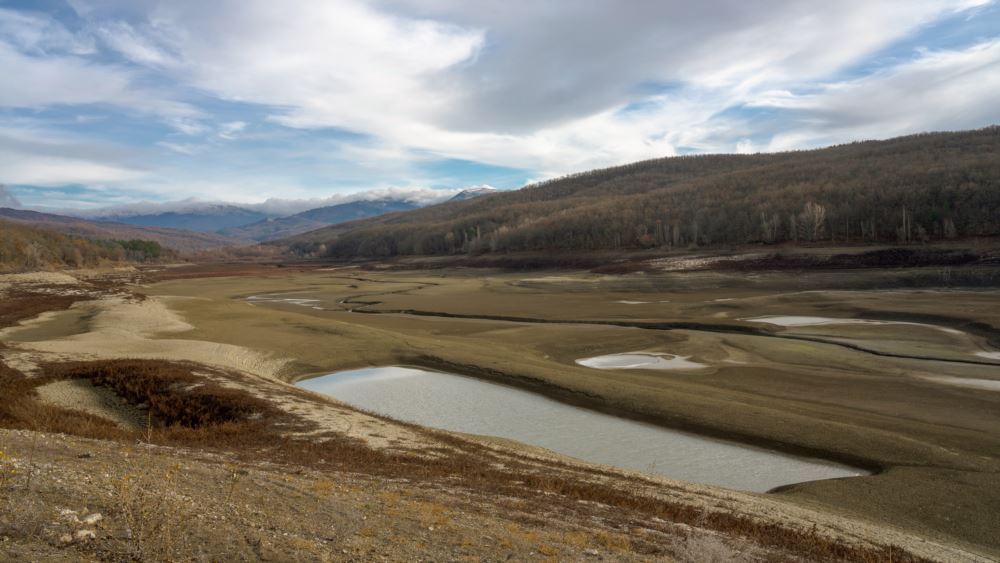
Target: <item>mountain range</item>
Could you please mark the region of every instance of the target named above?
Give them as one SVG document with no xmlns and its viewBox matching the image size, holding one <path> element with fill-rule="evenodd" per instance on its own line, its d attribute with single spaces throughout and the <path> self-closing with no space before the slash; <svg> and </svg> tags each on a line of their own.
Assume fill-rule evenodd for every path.
<svg viewBox="0 0 1000 563">
<path fill-rule="evenodd" d="M 416 209 L 417 205 L 408 201 L 386 199 L 373 201 L 358 201 L 313 209 L 286 217 L 268 218 L 249 224 L 222 229 L 220 234 L 244 240 L 265 241 L 284 238 L 335 224 L 381 215 L 388 213 Z"/>
<path fill-rule="evenodd" d="M 314 200 L 286 200 L 272 199 L 256 204 L 246 204 L 189 200 L 159 203 L 142 203 L 101 209 L 53 211 L 49 215 L 78 217 L 82 220 L 103 223 L 107 222 L 142 227 L 179 229 L 204 233 L 215 233 L 227 238 L 250 242 L 262 242 L 291 236 L 327 226 L 389 213 L 411 210 L 452 200 L 464 200 L 496 192 L 495 188 L 483 185 L 460 189 L 384 189 Z M 0 198 L 8 197 L 11 203 L 5 207 L 18 207 L 18 203 L 9 193 L 0 189 Z"/>
<path fill-rule="evenodd" d="M 168 248 L 182 252 L 190 252 L 246 244 L 244 241 L 216 234 L 160 227 L 145 227 L 113 222 L 97 221 L 20 209 L 0 208 L 0 220 L 70 236 L 93 240 L 143 240 L 154 241 Z"/>
</svg>

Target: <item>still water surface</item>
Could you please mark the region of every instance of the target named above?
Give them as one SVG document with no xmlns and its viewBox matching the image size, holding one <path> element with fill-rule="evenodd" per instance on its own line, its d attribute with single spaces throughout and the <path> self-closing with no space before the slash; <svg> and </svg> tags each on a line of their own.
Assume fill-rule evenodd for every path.
<svg viewBox="0 0 1000 563">
<path fill-rule="evenodd" d="M 814 459 L 803 458 L 659 427 L 564 404 L 530 392 L 463 376 L 403 367 L 378 367 L 340 372 L 299 382 L 300 387 L 329 395 L 349 404 L 398 419 L 440 429 L 508 438 L 545 448 L 583 460 L 661 475 L 669 478 L 760 492 L 782 485 L 813 480 L 864 475 L 863 470 Z"/>
</svg>

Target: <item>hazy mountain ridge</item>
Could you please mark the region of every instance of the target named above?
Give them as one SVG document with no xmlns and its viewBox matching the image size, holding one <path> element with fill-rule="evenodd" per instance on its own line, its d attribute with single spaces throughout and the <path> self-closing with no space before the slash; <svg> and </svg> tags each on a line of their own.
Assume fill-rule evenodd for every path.
<svg viewBox="0 0 1000 563">
<path fill-rule="evenodd" d="M 246 240 L 265 241 L 291 236 L 332 225 L 394 212 L 416 209 L 417 205 L 412 202 L 386 199 L 371 201 L 358 201 L 313 209 L 287 217 L 265 219 L 252 224 L 220 230 L 221 234 Z"/>
<path fill-rule="evenodd" d="M 19 200 L 12 194 L 8 191 L 6 186 L 0 183 L 0 208 L 22 209 L 22 206 Z"/>
<path fill-rule="evenodd" d="M 190 252 L 243 244 L 241 240 L 225 237 L 217 234 L 158 227 L 147 227 L 103 221 L 90 221 L 76 217 L 71 217 L 26 210 L 0 208 L 0 219 L 10 222 L 71 236 L 97 240 L 126 240 L 133 239 L 154 241 L 166 247 L 182 252 Z"/>
<path fill-rule="evenodd" d="M 111 221 L 146 226 L 160 226 L 193 229 L 211 232 L 247 225 L 257 222 L 302 214 L 311 210 L 328 208 L 356 202 L 375 201 L 391 201 L 406 202 L 417 208 L 442 202 L 466 191 L 491 188 L 487 186 L 474 186 L 470 188 L 433 189 L 429 188 L 383 188 L 310 199 L 289 199 L 271 198 L 259 203 L 241 203 L 192 199 L 162 202 L 142 202 L 92 209 L 60 209 L 36 207 L 40 212 L 77 217 L 90 220 Z M 210 218 L 214 215 L 221 215 L 220 219 L 214 222 Z"/>
<path fill-rule="evenodd" d="M 111 221 L 138 226 L 182 229 L 203 232 L 217 232 L 225 228 L 241 226 L 268 218 L 266 214 L 250 210 L 234 205 L 210 205 L 201 209 L 184 212 L 176 211 L 169 211 L 155 214 L 133 215 L 113 215 L 102 218 L 101 221 Z"/>
<path fill-rule="evenodd" d="M 582 173 L 487 197 L 452 202 L 405 213 L 322 229 L 283 241 L 298 252 L 338 257 L 416 255 L 521 251 L 578 251 L 792 242 L 914 242 L 966 236 L 1000 235 L 1000 126 L 973 131 L 915 135 L 883 141 L 862 142 L 808 151 L 750 155 L 711 155 L 662 158 Z"/>
</svg>

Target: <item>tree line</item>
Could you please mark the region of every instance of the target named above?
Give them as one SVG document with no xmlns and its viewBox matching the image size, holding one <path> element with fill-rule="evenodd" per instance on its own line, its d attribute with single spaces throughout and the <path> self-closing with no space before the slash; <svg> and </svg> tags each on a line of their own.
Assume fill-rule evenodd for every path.
<svg viewBox="0 0 1000 563">
<path fill-rule="evenodd" d="M 507 192 L 334 226 L 284 241 L 295 253 L 341 257 L 372 257 L 549 250 L 570 251 L 783 243 L 887 243 L 910 244 L 972 236 L 1000 235 L 1000 126 L 969 132 L 923 134 L 882 141 L 862 142 L 816 150 L 754 155 L 716 155 L 663 158 L 568 176 Z"/>
</svg>

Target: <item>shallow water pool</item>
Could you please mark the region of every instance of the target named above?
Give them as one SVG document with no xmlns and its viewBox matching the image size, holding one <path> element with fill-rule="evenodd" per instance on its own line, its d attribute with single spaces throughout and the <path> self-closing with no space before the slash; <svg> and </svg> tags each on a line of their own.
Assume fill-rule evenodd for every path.
<svg viewBox="0 0 1000 563">
<path fill-rule="evenodd" d="M 625 419 L 558 402 L 523 390 L 457 375 L 396 366 L 345 371 L 299 382 L 300 387 L 329 395 L 354 406 L 402 420 L 445 430 L 502 437 L 542 447 L 586 461 L 656 474 L 675 479 L 759 492 L 796 482 L 863 475 L 863 470 L 817 459 L 803 458 Z"/>
<path fill-rule="evenodd" d="M 626 353 L 612 354 L 578 359 L 574 362 L 580 365 L 597 369 L 636 369 L 669 370 L 700 369 L 709 366 L 696 362 L 690 361 L 688 356 L 679 356 L 662 353 L 632 352 Z"/>
</svg>

